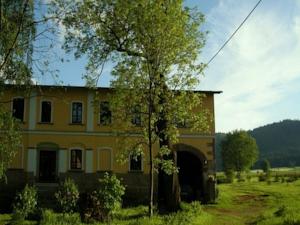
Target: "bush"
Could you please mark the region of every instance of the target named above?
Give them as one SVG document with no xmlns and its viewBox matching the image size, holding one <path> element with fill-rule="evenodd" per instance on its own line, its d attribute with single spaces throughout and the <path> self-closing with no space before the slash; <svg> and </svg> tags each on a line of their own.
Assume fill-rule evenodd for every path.
<svg viewBox="0 0 300 225">
<path fill-rule="evenodd" d="M 24 189 L 21 192 L 17 193 L 14 204 L 13 205 L 13 220 L 16 221 L 23 220 L 27 218 L 28 218 L 29 215 L 34 214 L 37 209 L 37 192 L 36 188 L 32 186 L 26 185 Z"/>
<path fill-rule="evenodd" d="M 106 172 L 103 179 L 99 179 L 99 188 L 91 193 L 88 199 L 88 206 L 85 213 L 84 212 L 84 217 L 86 222 L 90 222 L 94 220 L 101 221 L 106 221 L 110 219 L 116 209 L 118 209 L 121 205 L 122 197 L 125 192 L 125 188 L 118 179 L 115 175 L 110 175 Z"/>
<path fill-rule="evenodd" d="M 58 191 L 55 193 L 55 197 L 57 201 L 59 208 L 63 213 L 71 213 L 77 210 L 77 203 L 79 199 L 79 193 L 78 188 L 72 179 L 68 178 L 60 185 L 60 186 Z"/>
<path fill-rule="evenodd" d="M 225 173 L 227 180 L 228 183 L 232 183 L 234 180 L 235 174 L 233 170 L 229 169 L 225 171 Z"/>
<path fill-rule="evenodd" d="M 182 203 L 181 206 L 181 211 L 176 212 L 178 213 L 173 213 L 168 215 L 164 217 L 164 223 L 162 224 L 168 225 L 172 225 L 191 224 L 195 224 L 195 223 L 200 215 L 201 218 L 203 212 L 201 204 L 198 202 L 193 202 L 189 204 L 186 204 Z"/>
<path fill-rule="evenodd" d="M 82 224 L 81 222 L 80 215 L 77 213 L 70 214 L 66 213 L 62 214 L 55 214 L 53 211 L 49 210 L 44 210 L 42 213 L 42 218 L 39 224 L 42 225 L 78 225 Z"/>
</svg>

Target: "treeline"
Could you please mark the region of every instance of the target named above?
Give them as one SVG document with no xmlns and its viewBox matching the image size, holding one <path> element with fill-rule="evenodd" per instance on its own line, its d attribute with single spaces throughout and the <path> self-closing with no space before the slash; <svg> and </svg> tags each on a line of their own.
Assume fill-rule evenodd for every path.
<svg viewBox="0 0 300 225">
<path fill-rule="evenodd" d="M 266 159 L 270 161 L 272 167 L 289 167 L 300 166 L 300 120 L 284 120 L 282 121 L 256 128 L 252 130 L 248 131 L 251 136 L 255 138 L 260 151 L 259 155 L 259 159 L 253 168 L 261 168 L 262 159 Z M 226 133 L 216 133 L 216 149 L 217 169 L 218 171 L 222 170 L 221 146 L 220 144 L 225 137 L 226 137 Z"/>
</svg>

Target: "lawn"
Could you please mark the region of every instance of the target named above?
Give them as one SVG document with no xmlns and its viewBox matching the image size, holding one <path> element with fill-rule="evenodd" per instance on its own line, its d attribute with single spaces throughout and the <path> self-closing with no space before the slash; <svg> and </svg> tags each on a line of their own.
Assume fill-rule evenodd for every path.
<svg viewBox="0 0 300 225">
<path fill-rule="evenodd" d="M 202 205 L 195 203 L 182 205 L 183 210 L 177 213 L 166 215 L 155 215 L 151 220 L 147 216 L 147 206 L 141 206 L 132 208 L 120 209 L 114 218 L 109 224 L 122 225 L 130 225 L 149 224 L 154 225 L 158 224 L 181 225 L 187 224 L 224 225 L 238 225 L 242 224 L 255 225 L 300 225 L 300 180 L 297 181 L 290 183 L 272 182 L 270 185 L 265 182 L 244 182 L 229 184 L 222 184 L 218 186 L 219 192 L 219 198 L 217 204 Z M 80 224 L 79 214 L 75 214 L 67 218 L 61 214 L 55 214 L 50 211 L 46 211 L 44 219 L 41 224 L 71 224 Z M 10 220 L 10 215 L 6 214 L 0 216 L 0 224 L 7 224 Z M 35 224 L 33 221 L 26 224 Z"/>
</svg>

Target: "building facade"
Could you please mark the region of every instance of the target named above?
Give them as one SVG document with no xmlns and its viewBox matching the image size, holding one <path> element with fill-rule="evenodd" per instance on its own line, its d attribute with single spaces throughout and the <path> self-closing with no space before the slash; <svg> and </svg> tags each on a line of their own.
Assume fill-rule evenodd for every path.
<svg viewBox="0 0 300 225">
<path fill-rule="evenodd" d="M 108 99 L 110 88 L 98 88 L 99 103 L 95 104 L 95 91 L 84 87 L 73 87 L 37 86 L 27 91 L 17 89 L 13 86 L 8 86 L 3 97 L 4 107 L 11 111 L 14 117 L 22 121 L 22 145 L 7 172 L 8 184 L 1 184 L 1 189 L 8 193 L 21 188 L 27 183 L 38 185 L 55 185 L 67 177 L 72 177 L 83 192 L 94 188 L 98 179 L 107 171 L 112 172 L 121 178 L 126 187 L 126 196 L 130 199 L 146 200 L 148 191 L 149 161 L 147 153 L 137 159 L 129 158 L 128 163 L 122 164 L 118 163 L 117 156 L 122 149 L 116 144 L 116 139 L 111 127 L 111 113 Z M 213 119 L 209 133 L 205 134 L 191 132 L 188 128 L 180 128 L 179 143 L 172 147 L 177 153 L 177 164 L 179 168 L 179 180 L 183 198 L 185 194 L 197 199 L 208 199 L 211 191 L 210 183 L 215 175 L 215 154 L 214 150 L 215 134 L 214 121 Z M 205 91 L 204 107 L 208 109 L 214 118 L 214 95 L 221 92 Z M 136 117 L 133 123 L 141 123 Z M 155 190 L 157 193 L 157 181 Z"/>
</svg>

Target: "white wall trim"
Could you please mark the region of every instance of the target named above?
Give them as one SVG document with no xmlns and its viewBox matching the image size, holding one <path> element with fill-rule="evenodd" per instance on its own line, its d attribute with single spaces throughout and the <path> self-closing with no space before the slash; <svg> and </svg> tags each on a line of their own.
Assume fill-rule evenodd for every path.
<svg viewBox="0 0 300 225">
<path fill-rule="evenodd" d="M 87 173 L 93 173 L 93 167 L 94 163 L 93 165 L 94 160 L 93 159 L 93 155 L 94 151 L 91 149 L 87 149 L 85 152 L 86 158 L 86 162 L 85 166 L 86 164 L 85 171 Z"/>
<path fill-rule="evenodd" d="M 37 172 L 37 149 L 33 148 L 29 148 L 31 149 L 28 149 L 28 154 L 27 152 L 28 157 L 27 158 L 27 171 L 29 172 L 33 172 L 34 176 L 36 176 Z"/>
<path fill-rule="evenodd" d="M 61 131 L 33 130 L 23 130 L 22 133 L 26 134 L 30 134 L 49 135 L 63 135 L 82 136 L 99 136 L 112 137 L 116 135 L 112 132 L 101 132 L 103 131 L 95 132 L 85 132 L 77 131 L 79 132 L 73 131 Z M 198 139 L 199 138 L 204 139 L 208 139 L 215 138 L 215 136 L 214 135 L 210 135 L 192 134 L 181 134 L 180 136 L 179 134 L 179 138 L 194 138 Z M 133 133 L 129 135 L 126 136 L 137 137 L 141 137 L 142 135 L 137 133 Z"/>
<path fill-rule="evenodd" d="M 34 130 L 36 125 L 36 121 L 37 109 L 37 104 L 36 91 L 32 91 L 30 95 L 29 106 L 29 130 Z"/>
<path fill-rule="evenodd" d="M 94 129 L 94 112 L 95 114 L 94 109 L 94 93 L 92 92 L 88 92 L 87 105 L 87 112 L 86 116 L 87 120 L 87 125 L 86 127 L 87 131 L 93 131 Z"/>
<path fill-rule="evenodd" d="M 59 150 L 58 161 L 58 171 L 59 173 L 63 173 L 67 172 L 68 158 L 68 150 L 64 149 L 59 149 L 58 152 Z"/>
</svg>

